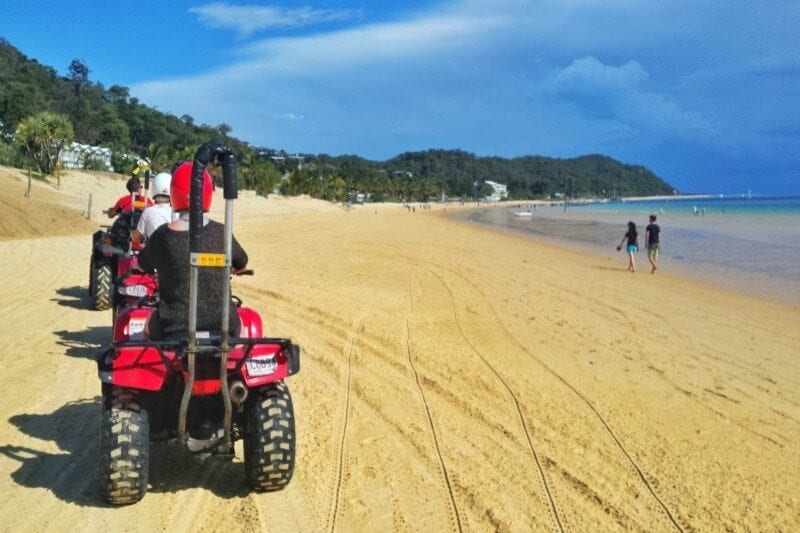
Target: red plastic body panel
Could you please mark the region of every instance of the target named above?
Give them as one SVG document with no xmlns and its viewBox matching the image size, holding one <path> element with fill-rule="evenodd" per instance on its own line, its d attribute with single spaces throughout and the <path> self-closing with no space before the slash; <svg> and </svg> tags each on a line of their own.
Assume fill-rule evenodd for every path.
<svg viewBox="0 0 800 533">
<path fill-rule="evenodd" d="M 260 338 L 263 334 L 263 325 L 261 317 L 258 313 L 251 309 L 246 307 L 240 307 L 238 311 L 242 326 L 240 336 L 248 338 Z"/>
<path fill-rule="evenodd" d="M 146 296 L 152 296 L 157 292 L 158 284 L 156 276 L 151 274 L 145 273 L 138 269 L 138 256 L 134 255 L 130 256 L 123 256 L 118 259 L 117 266 L 117 275 L 122 277 L 119 282 L 120 287 L 126 287 L 139 285 L 145 287 L 145 293 L 137 296 L 130 296 L 126 294 L 117 294 L 117 298 L 121 298 L 125 303 L 135 303 L 139 297 Z"/>
<path fill-rule="evenodd" d="M 242 364 L 240 369 L 240 373 L 244 383 L 248 388 L 253 388 L 284 379 L 287 375 L 288 367 L 287 355 L 281 351 L 280 345 L 258 345 L 253 347 L 250 354 L 250 358 L 268 357 L 273 356 L 277 358 L 278 365 L 274 373 L 266 376 L 252 377 L 248 374 L 246 365 Z"/>
<path fill-rule="evenodd" d="M 135 256 L 129 256 L 125 255 L 119 257 L 117 261 L 117 275 L 121 275 L 125 273 L 128 269 L 133 268 L 138 268 L 138 258 Z"/>
<path fill-rule="evenodd" d="M 146 340 L 146 336 L 144 332 L 144 327 L 154 310 L 152 307 L 140 307 L 138 308 L 126 309 L 118 314 L 114 325 L 113 340 L 116 342 L 137 341 Z"/>
<path fill-rule="evenodd" d="M 131 347 L 118 350 L 112 366 L 112 384 L 124 387 L 150 391 L 160 391 L 171 373 L 181 373 L 185 383 L 188 379 L 188 373 L 183 363 L 172 350 L 163 350 L 164 359 L 160 356 L 157 349 Z M 229 372 L 237 372 L 248 389 L 284 379 L 288 375 L 288 356 L 282 352 L 279 344 L 249 346 L 235 345 L 229 352 L 227 365 Z M 145 340 L 144 325 L 154 311 L 150 306 L 122 311 L 117 317 L 114 328 L 114 342 Z M 241 337 L 258 338 L 262 337 L 262 324 L 260 316 L 251 309 L 242 307 L 238 310 L 242 325 Z M 275 372 L 269 375 L 254 377 L 249 375 L 244 360 L 246 358 L 276 357 L 278 363 Z M 191 393 L 198 396 L 218 394 L 221 388 L 221 383 L 218 377 L 204 377 L 200 372 L 195 381 Z M 215 374 L 218 364 L 209 369 Z M 208 364 L 205 370 L 209 370 Z"/>
<path fill-rule="evenodd" d="M 221 391 L 221 381 L 218 379 L 196 379 L 192 388 L 192 396 L 214 395 Z M 188 380 L 188 375 L 184 372 L 184 380 Z"/>
<path fill-rule="evenodd" d="M 129 275 L 122 278 L 121 283 L 122 286 L 127 286 L 142 285 L 146 287 L 146 296 L 152 296 L 156 291 L 157 287 L 157 283 L 153 276 L 146 273 L 134 272 Z"/>
<path fill-rule="evenodd" d="M 157 391 L 161 389 L 167 377 L 169 370 L 164 363 L 157 350 L 153 348 L 124 348 L 118 351 L 117 357 L 113 360 L 112 373 L 112 383 L 117 386 L 152 391 Z"/>
</svg>

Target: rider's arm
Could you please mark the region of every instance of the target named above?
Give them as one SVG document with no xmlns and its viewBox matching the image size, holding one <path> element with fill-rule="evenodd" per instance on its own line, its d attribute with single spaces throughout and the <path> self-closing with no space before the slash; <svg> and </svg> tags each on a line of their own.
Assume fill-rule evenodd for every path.
<svg viewBox="0 0 800 533">
<path fill-rule="evenodd" d="M 246 253 L 238 242 L 234 236 L 232 242 L 232 267 L 237 270 L 240 270 L 245 268 L 248 262 L 248 257 Z"/>
<path fill-rule="evenodd" d="M 131 240 L 136 243 L 140 243 L 144 241 L 144 234 L 146 226 L 146 220 L 150 214 L 146 208 L 140 217 L 135 230 L 131 234 Z"/>
<path fill-rule="evenodd" d="M 107 210 L 106 213 L 109 218 L 113 218 L 123 211 L 124 207 L 123 202 L 130 197 L 125 196 L 120 198 L 115 204 L 115 205 Z"/>
<path fill-rule="evenodd" d="M 156 230 L 148 241 L 148 245 L 143 248 L 139 254 L 138 261 L 139 268 L 148 273 L 155 273 L 155 259 L 161 248 L 161 241 L 159 232 Z"/>
</svg>

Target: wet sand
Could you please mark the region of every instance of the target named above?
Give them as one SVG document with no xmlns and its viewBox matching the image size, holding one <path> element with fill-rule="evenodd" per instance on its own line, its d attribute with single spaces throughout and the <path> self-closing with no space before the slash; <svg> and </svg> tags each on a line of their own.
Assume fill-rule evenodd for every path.
<svg viewBox="0 0 800 533">
<path fill-rule="evenodd" d="M 800 217 L 784 215 L 761 217 L 751 214 L 712 214 L 700 216 L 670 212 L 662 214 L 656 212 L 662 231 L 663 242 L 659 261 L 663 272 L 673 272 L 738 292 L 775 299 L 800 306 Z M 637 265 L 641 272 L 649 272 L 649 265 L 644 247 L 644 234 L 650 211 L 632 212 L 608 211 L 571 206 L 564 212 L 562 207 L 538 207 L 530 217 L 519 217 L 514 214 L 528 209 L 497 207 L 466 208 L 454 211 L 452 215 L 462 220 L 481 224 L 496 230 L 516 232 L 558 246 L 600 256 L 620 266 L 623 271 L 627 268 L 627 254 L 616 251 L 629 220 L 636 222 L 639 230 L 640 251 L 637 255 Z"/>
</svg>

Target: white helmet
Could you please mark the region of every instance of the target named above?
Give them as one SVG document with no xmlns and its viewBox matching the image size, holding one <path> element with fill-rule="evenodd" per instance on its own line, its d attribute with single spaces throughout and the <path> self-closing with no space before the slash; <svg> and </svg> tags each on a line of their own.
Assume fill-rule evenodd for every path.
<svg viewBox="0 0 800 533">
<path fill-rule="evenodd" d="M 154 176 L 152 193 L 153 197 L 161 195 L 169 197 L 170 196 L 170 192 L 171 174 L 166 172 L 161 172 Z"/>
</svg>

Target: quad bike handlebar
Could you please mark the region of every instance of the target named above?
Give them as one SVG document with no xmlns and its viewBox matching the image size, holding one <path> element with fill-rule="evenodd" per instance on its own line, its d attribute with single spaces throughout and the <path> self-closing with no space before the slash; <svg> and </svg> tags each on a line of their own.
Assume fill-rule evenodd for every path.
<svg viewBox="0 0 800 533">
<path fill-rule="evenodd" d="M 238 192 L 237 173 L 235 165 L 235 156 L 233 151 L 217 141 L 208 141 L 199 148 L 194 157 L 191 179 L 190 198 L 190 219 L 189 223 L 190 245 L 190 252 L 197 253 L 201 252 L 203 224 L 203 178 L 207 165 L 212 162 L 217 162 L 222 165 L 224 190 L 224 199 L 229 200 L 238 199 Z"/>
<path fill-rule="evenodd" d="M 223 247 L 224 267 L 223 302 L 219 351 L 220 366 L 219 371 L 224 412 L 223 437 L 213 446 L 230 447 L 230 425 L 232 414 L 232 409 L 227 380 L 227 361 L 230 348 L 228 326 L 230 315 L 230 287 L 233 209 L 233 202 L 238 196 L 238 181 L 235 154 L 231 149 L 216 141 L 208 141 L 201 146 L 195 154 L 192 168 L 189 204 L 189 246 L 190 256 L 197 256 L 202 253 L 204 173 L 208 164 L 214 161 L 222 165 L 225 206 L 224 241 Z M 197 299 L 199 275 L 199 267 L 197 262 L 191 262 L 190 267 L 189 292 L 189 321 L 187 359 L 188 379 L 184 391 L 179 412 L 179 438 L 183 443 L 187 444 L 186 421 L 195 375 L 195 362 L 198 346 L 196 333 L 197 319 Z"/>
</svg>

